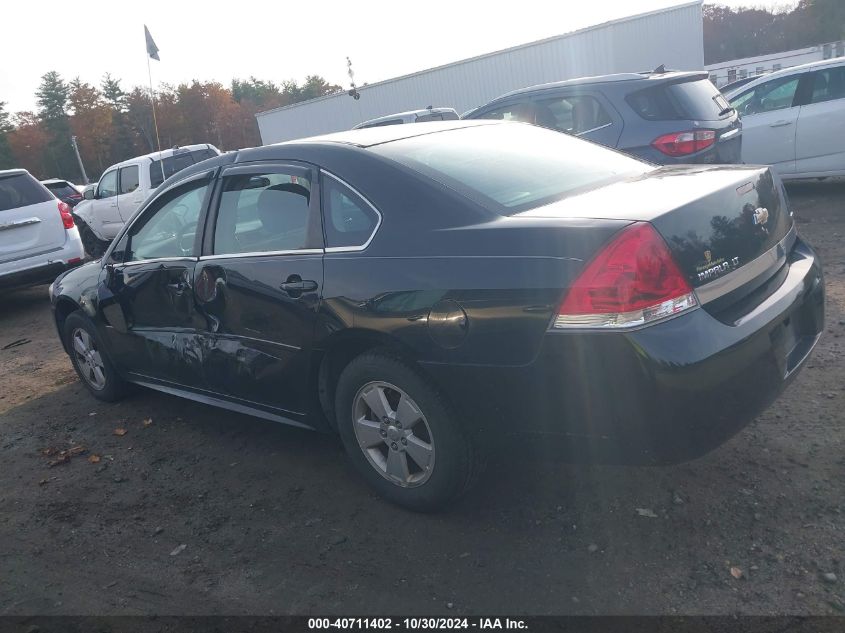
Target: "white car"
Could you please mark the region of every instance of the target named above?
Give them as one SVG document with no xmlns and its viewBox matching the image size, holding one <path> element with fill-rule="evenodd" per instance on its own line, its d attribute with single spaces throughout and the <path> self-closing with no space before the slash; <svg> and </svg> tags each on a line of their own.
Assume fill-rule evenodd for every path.
<svg viewBox="0 0 845 633">
<path fill-rule="evenodd" d="M 460 118 L 457 112 L 452 108 L 441 107 L 435 108 L 431 107 L 424 109 L 393 114 L 380 117 L 363 122 L 351 129 L 357 129 L 386 126 L 399 124 L 418 123 L 433 121 L 456 120 Z"/>
<path fill-rule="evenodd" d="M 199 144 L 165 150 L 130 159 L 111 166 L 105 171 L 97 184 L 86 188 L 83 195 L 85 199 L 75 207 L 73 213 L 79 225 L 80 232 L 85 248 L 89 255 L 96 258 L 101 256 L 110 242 L 146 199 L 163 181 L 184 168 L 220 154 L 218 148 L 208 144 Z"/>
<path fill-rule="evenodd" d="M 71 267 L 81 264 L 84 257 L 83 245 L 68 204 L 59 200 L 42 184 L 24 169 L 0 170 L 0 289 L 52 282 L 58 274 Z"/>
<path fill-rule="evenodd" d="M 845 59 L 839 58 L 792 67 L 763 76 L 725 95 L 742 118 L 742 160 L 746 163 L 770 165 L 784 179 L 838 176 L 845 176 Z"/>
</svg>

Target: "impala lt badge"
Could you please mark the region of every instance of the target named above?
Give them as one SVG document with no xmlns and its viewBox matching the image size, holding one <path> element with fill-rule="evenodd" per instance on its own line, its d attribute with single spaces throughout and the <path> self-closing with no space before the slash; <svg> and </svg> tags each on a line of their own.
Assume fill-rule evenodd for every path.
<svg viewBox="0 0 845 633">
<path fill-rule="evenodd" d="M 706 265 L 697 267 L 697 278 L 699 283 L 707 282 L 734 270 L 740 266 L 740 257 L 734 257 L 728 260 L 721 258 L 713 261 L 711 251 L 707 250 L 704 254 Z"/>
</svg>

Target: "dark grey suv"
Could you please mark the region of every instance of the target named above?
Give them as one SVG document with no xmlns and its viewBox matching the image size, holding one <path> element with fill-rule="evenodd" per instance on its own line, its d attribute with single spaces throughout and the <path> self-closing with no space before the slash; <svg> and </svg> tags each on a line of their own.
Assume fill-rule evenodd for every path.
<svg viewBox="0 0 845 633">
<path fill-rule="evenodd" d="M 467 114 L 462 118 L 519 120 L 581 137 L 659 164 L 690 163 L 741 163 L 741 123 L 738 115 L 704 72 L 663 71 L 659 69 L 648 73 L 629 73 L 589 77 L 533 86 L 506 94 Z"/>
</svg>

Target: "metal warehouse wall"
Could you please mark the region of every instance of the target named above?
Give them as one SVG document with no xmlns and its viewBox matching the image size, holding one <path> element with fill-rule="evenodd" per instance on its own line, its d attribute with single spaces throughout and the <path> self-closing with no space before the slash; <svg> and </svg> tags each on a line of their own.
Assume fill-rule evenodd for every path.
<svg viewBox="0 0 845 633">
<path fill-rule="evenodd" d="M 675 7 L 622 19 L 558 36 L 359 88 L 361 98 L 357 102 L 345 93 L 325 97 L 256 114 L 262 141 L 266 144 L 348 129 L 365 120 L 393 113 L 433 106 L 453 107 L 460 113 L 479 106 L 504 93 L 527 86 L 578 77 L 611 73 L 649 70 L 663 63 L 668 69 L 697 70 L 704 68 L 702 4 L 697 1 Z"/>
</svg>

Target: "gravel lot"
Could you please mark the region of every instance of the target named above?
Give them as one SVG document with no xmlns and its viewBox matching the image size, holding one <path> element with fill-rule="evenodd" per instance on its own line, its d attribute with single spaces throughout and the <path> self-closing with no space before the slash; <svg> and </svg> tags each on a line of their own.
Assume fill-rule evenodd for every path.
<svg viewBox="0 0 845 633">
<path fill-rule="evenodd" d="M 144 391 L 114 406 L 93 400 L 77 380 L 55 334 L 44 286 L 0 296 L 0 614 L 488 614 L 841 614 L 845 609 L 845 364 L 842 349 L 845 322 L 845 182 L 813 182 L 789 187 L 801 234 L 817 248 L 825 263 L 828 295 L 827 330 L 806 369 L 776 405 L 726 445 L 696 462 L 664 468 L 590 467 L 535 460 L 507 470 L 494 466 L 476 492 L 447 514 L 422 516 L 409 513 L 376 499 L 346 464 L 339 444 L 318 435 Z M 71 457 L 46 453 L 84 446 L 85 452 Z"/>
</svg>

